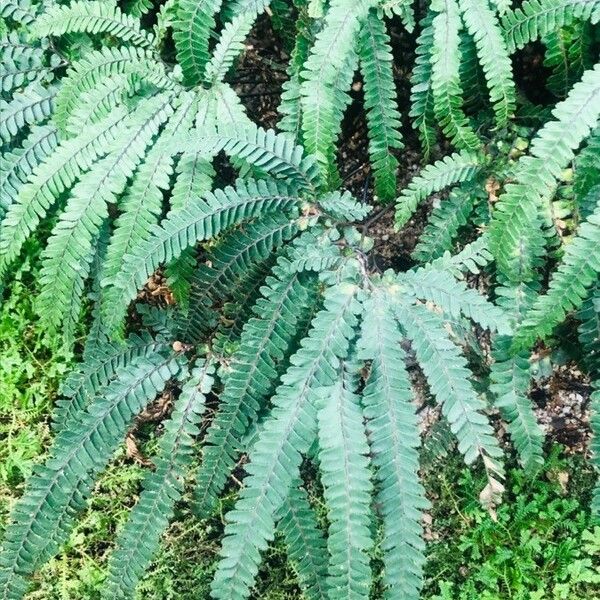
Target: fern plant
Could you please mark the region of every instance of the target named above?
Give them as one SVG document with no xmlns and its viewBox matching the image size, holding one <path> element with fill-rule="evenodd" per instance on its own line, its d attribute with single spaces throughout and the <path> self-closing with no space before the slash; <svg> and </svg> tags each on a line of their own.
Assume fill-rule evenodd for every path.
<svg viewBox="0 0 600 600">
<path fill-rule="evenodd" d="M 115 279 L 103 317 L 118 327 L 128 303 L 159 264 L 176 261 L 199 241 L 216 240 L 207 250 L 206 268 L 198 270 L 204 296 L 163 322 L 156 338 L 130 336 L 124 345 L 91 339 L 81 368 L 67 380 L 64 390 L 70 401 L 60 403 L 55 424 L 57 435 L 48 461 L 38 469 L 14 512 L 0 560 L 3 597 L 21 597 L 28 576 L 57 551 L 67 536 L 97 474 L 103 469 L 132 419 L 173 379 L 183 386 L 160 442 L 155 471 L 149 473 L 140 498 L 119 537 L 110 565 L 105 597 L 127 597 L 147 567 L 181 492 L 207 393 L 219 396 L 219 407 L 203 439 L 194 500 L 200 515 L 209 515 L 241 453 L 248 452 L 247 478 L 228 521 L 213 588 L 214 598 L 241 598 L 249 595 L 263 551 L 280 521 L 292 555 L 313 557 L 300 563 L 299 580 L 310 598 L 326 588 L 333 597 L 364 597 L 370 586 L 369 550 L 372 546 L 372 492 L 377 494 L 384 530 L 385 581 L 391 595 L 401 586 L 407 597 L 418 597 L 423 559 L 420 513 L 428 505 L 418 478 L 418 432 L 402 340 L 408 339 L 468 463 L 481 460 L 493 484 L 502 477 L 501 451 L 485 415 L 485 405 L 473 388 L 463 355 L 447 325 L 467 319 L 507 336 L 511 329 L 504 313 L 450 274 L 433 266 L 400 274 L 372 272 L 368 259 L 369 239 L 342 223 L 363 219 L 368 210 L 346 193 L 316 192 L 322 184 L 315 157 L 306 155 L 283 136 L 255 129 L 218 134 L 204 148 L 208 155 L 220 147 L 271 175 L 267 180 L 239 180 L 235 186 L 207 193 L 192 206 L 174 211 L 127 257 Z M 247 289 L 249 273 L 263 282 L 249 321 L 242 310 L 237 323 L 203 320 L 204 330 L 182 328 L 195 308 L 210 313 L 214 300 Z M 326 543 L 302 492 L 302 460 L 319 470 L 330 522 Z M 217 282 L 223 272 L 230 275 L 214 298 L 206 281 Z M 298 548 L 300 531 L 314 532 L 302 540 L 311 545 Z M 276 261 L 266 274 L 253 266 Z M 340 472 L 340 460 L 349 466 Z"/>
<path fill-rule="evenodd" d="M 189 498 L 199 519 L 211 516 L 223 495 L 236 494 L 235 506 L 227 515 L 211 596 L 231 600 L 250 597 L 264 553 L 277 530 L 283 538 L 305 598 L 368 598 L 373 586 L 372 555 L 382 556 L 384 597 L 417 599 L 422 585 L 424 552 L 422 516 L 429 504 L 419 477 L 419 429 L 410 370 L 416 365 L 468 465 L 478 463 L 488 477 L 480 498 L 491 510 L 501 494 L 504 460 L 487 412 L 500 412 L 523 466 L 532 473 L 542 465 L 544 437 L 529 396 L 531 349 L 540 338 L 550 342 L 559 323 L 576 315 L 587 371 L 598 381 L 600 232 L 599 167 L 600 65 L 594 66 L 593 36 L 600 13 L 598 0 L 527 0 L 513 10 L 506 1 L 434 0 L 417 11 L 404 1 L 341 0 L 281 3 L 236 0 L 224 6 L 207 0 L 30 2 L 10 0 L 0 13 L 10 27 L 2 39 L 2 70 L 0 276 L 7 278 L 25 243 L 44 222 L 52 226 L 43 251 L 37 305 L 42 321 L 72 348 L 84 328 L 81 365 L 66 379 L 53 417 L 54 443 L 14 508 L 0 555 L 0 598 L 23 598 L 32 576 L 64 545 L 98 478 L 135 419 L 162 393 L 176 396 L 140 495 L 112 547 L 103 594 L 107 599 L 132 597 L 181 501 Z M 339 185 L 338 145 L 357 70 L 361 79 L 374 203 L 395 201 L 397 229 L 402 229 L 430 197 L 451 190 L 436 201 L 412 257 L 415 265 L 402 271 L 379 271 L 369 232 L 388 206 L 369 219 L 370 206 Z M 263 11 L 276 23 L 282 15 L 295 17 L 295 36 L 289 37 L 290 59 L 279 105 L 279 133 L 250 122 L 230 75 L 252 28 Z M 403 191 L 397 193 L 398 156 L 403 146 L 390 23 L 419 29 L 408 114 L 428 157 L 451 145 L 453 151 L 423 168 Z M 510 55 L 538 38 L 545 45 L 552 97 L 564 98 L 550 114 L 519 96 Z M 574 164 L 571 240 L 562 238 L 551 203 L 565 169 Z M 143 301 L 163 277 L 167 284 L 161 309 Z M 466 284 L 476 274 L 490 281 L 489 300 Z M 307 482 L 319 481 L 325 516 L 307 493 Z M 486 359 L 473 332 L 490 334 L 491 360 Z M 516 119 L 537 123 L 527 147 Z M 564 51 L 565 40 L 578 40 L 579 49 Z M 471 350 L 480 354 L 476 377 Z M 234 488 L 243 462 L 243 486 Z"/>
</svg>

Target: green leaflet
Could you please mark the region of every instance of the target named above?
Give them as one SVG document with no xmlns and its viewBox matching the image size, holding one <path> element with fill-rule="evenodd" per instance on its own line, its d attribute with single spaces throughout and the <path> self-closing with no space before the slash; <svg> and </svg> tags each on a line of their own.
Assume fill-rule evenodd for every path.
<svg viewBox="0 0 600 600">
<path fill-rule="evenodd" d="M 146 334 L 140 335 L 132 334 L 127 340 L 125 344 L 107 342 L 95 346 L 90 354 L 86 355 L 84 363 L 77 369 L 71 372 L 62 384 L 60 391 L 64 398 L 57 401 L 54 416 L 54 427 L 57 431 L 68 426 L 87 405 L 91 399 L 114 379 L 119 370 L 129 364 L 139 356 L 149 358 L 157 352 L 166 350 L 166 344 L 153 338 Z"/>
<path fill-rule="evenodd" d="M 243 51 L 245 41 L 259 13 L 263 11 L 269 4 L 271 0 L 253 0 L 244 3 L 234 14 L 232 20 L 224 25 L 220 39 L 213 51 L 212 56 L 205 69 L 204 78 L 211 85 L 223 80 L 239 54 Z"/>
<path fill-rule="evenodd" d="M 544 436 L 535 416 L 528 394 L 531 377 L 530 370 L 529 355 L 526 351 L 513 356 L 510 351 L 511 339 L 504 337 L 496 339 L 495 348 L 493 353 L 494 361 L 490 374 L 492 382 L 490 389 L 496 397 L 494 403 L 508 424 L 508 429 L 524 469 L 530 472 L 535 472 L 543 463 L 543 446 Z"/>
<path fill-rule="evenodd" d="M 422 264 L 435 260 L 445 253 L 453 250 L 455 241 L 461 229 L 467 225 L 476 203 L 480 200 L 477 193 L 476 185 L 467 185 L 451 192 L 447 198 L 440 200 L 437 206 L 435 204 L 428 221 L 411 256 Z"/>
<path fill-rule="evenodd" d="M 465 283 L 456 280 L 448 273 L 429 267 L 399 274 L 396 280 L 403 292 L 420 300 L 432 302 L 453 318 L 458 318 L 462 315 L 491 331 L 497 331 L 501 334 L 510 334 L 512 328 L 504 311 L 488 301 L 477 292 L 467 287 Z"/>
</svg>

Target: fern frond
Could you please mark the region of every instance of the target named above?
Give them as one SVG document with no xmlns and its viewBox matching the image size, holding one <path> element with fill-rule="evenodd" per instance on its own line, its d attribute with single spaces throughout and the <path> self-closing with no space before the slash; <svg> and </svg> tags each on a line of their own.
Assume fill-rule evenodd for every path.
<svg viewBox="0 0 600 600">
<path fill-rule="evenodd" d="M 277 126 L 280 130 L 290 133 L 297 144 L 300 140 L 301 124 L 301 72 L 309 54 L 310 47 L 314 41 L 314 33 L 317 26 L 310 17 L 306 8 L 299 8 L 299 13 L 296 20 L 296 31 L 295 42 L 287 69 L 288 80 L 282 84 L 281 102 L 278 107 L 278 113 L 282 116 Z"/>
<path fill-rule="evenodd" d="M 68 116 L 65 128 L 68 137 L 74 137 L 104 118 L 118 105 L 140 88 L 141 80 L 135 73 L 127 74 L 122 73 L 100 79 L 90 90 L 80 92 L 77 105 Z"/>
<path fill-rule="evenodd" d="M 459 10 L 456 0 L 433 0 L 431 6 L 435 14 L 432 22 L 433 34 L 433 43 L 430 56 L 431 66 L 431 86 L 434 102 L 434 114 L 444 134 L 449 138 L 453 145 L 461 149 L 476 150 L 482 145 L 472 129 L 462 109 L 463 104 L 462 91 L 460 87 L 460 41 L 459 32 L 461 25 Z"/>
<path fill-rule="evenodd" d="M 600 113 L 600 63 L 583 75 L 582 80 L 573 87 L 566 100 L 559 102 L 553 112 L 554 120 L 547 123 L 539 132 L 531 144 L 531 156 L 522 157 L 517 164 L 513 178 L 515 182 L 508 184 L 495 206 L 490 227 L 490 247 L 502 275 L 512 281 L 529 281 L 533 277 L 545 244 L 541 225 L 543 216 L 557 181 L 563 170 L 574 157 L 574 152 L 596 124 Z"/>
<path fill-rule="evenodd" d="M 213 51 L 210 60 L 206 66 L 204 77 L 205 81 L 212 84 L 222 81 L 238 56 L 243 51 L 245 41 L 259 13 L 263 11 L 268 5 L 271 0 L 252 0 L 244 9 L 233 16 L 232 20 L 223 27 L 219 41 Z"/>
<path fill-rule="evenodd" d="M 107 250 L 102 277 L 102 286 L 109 285 L 121 267 L 125 256 L 143 241 L 149 237 L 151 225 L 157 223 L 163 208 L 163 191 L 169 189 L 171 176 L 173 172 L 173 141 L 190 130 L 193 124 L 197 107 L 195 94 L 191 93 L 179 95 L 179 106 L 172 115 L 170 107 L 161 117 L 170 117 L 160 135 L 136 172 L 125 196 L 120 204 L 121 213 L 115 224 L 114 232 Z M 153 128 L 147 131 L 150 135 L 161 122 L 157 122 Z"/>
<path fill-rule="evenodd" d="M 0 140 L 6 143 L 16 136 L 23 127 L 43 122 L 51 115 L 53 108 L 53 102 L 56 91 L 55 87 L 46 88 L 34 83 L 26 88 L 21 92 L 15 94 L 10 102 L 0 99 Z"/>
<path fill-rule="evenodd" d="M 528 348 L 539 338 L 546 338 L 565 317 L 566 313 L 580 307 L 588 293 L 589 288 L 598 281 L 600 270 L 600 199 L 593 213 L 580 226 L 575 237 L 567 246 L 561 263 L 551 279 L 548 291 L 545 295 L 539 296 L 530 311 L 526 316 L 522 325 L 515 334 L 514 348 Z"/>
<path fill-rule="evenodd" d="M 28 183 L 21 189 L 16 201 L 10 207 L 0 226 L 0 275 L 4 274 L 9 265 L 19 255 L 22 245 L 63 191 L 69 187 L 82 172 L 88 170 L 94 162 L 108 151 L 110 144 L 118 133 L 125 115 L 124 109 L 117 109 L 101 122 L 78 137 L 62 142 L 46 160 L 36 167 Z"/>
<path fill-rule="evenodd" d="M 97 345 L 86 354 L 84 364 L 70 372 L 62 384 L 60 390 L 63 399 L 57 400 L 55 410 L 53 414 L 53 428 L 57 431 L 70 426 L 81 412 L 85 410 L 90 401 L 106 386 L 115 378 L 120 369 L 135 361 L 138 357 L 149 358 L 158 353 L 168 349 L 166 343 L 157 340 L 147 334 L 143 333 L 139 335 L 133 334 L 128 337 L 125 344 L 113 342 L 107 342 Z"/>
<path fill-rule="evenodd" d="M 433 193 L 438 192 L 451 185 L 464 182 L 473 179 L 480 171 L 485 162 L 478 153 L 463 151 L 445 157 L 423 168 L 396 200 L 395 226 L 398 230 L 407 223 L 421 202 Z"/>
<path fill-rule="evenodd" d="M 350 340 L 353 336 L 360 307 L 355 297 L 357 286 L 348 280 L 326 291 L 324 307 L 313 320 L 308 336 L 303 339 L 301 347 L 291 359 L 291 365 L 281 379 L 282 383 L 272 399 L 273 408 L 250 453 L 250 461 L 246 468 L 248 475 L 234 510 L 229 514 L 218 565 L 212 586 L 212 596 L 219 599 L 240 600 L 247 597 L 257 572 L 261 551 L 265 549 L 275 530 L 274 516 L 284 502 L 293 481 L 297 476 L 302 454 L 308 450 L 316 436 L 316 409 L 314 405 L 320 389 L 335 382 L 341 360 L 346 357 Z"/>
<path fill-rule="evenodd" d="M 327 596 L 325 583 L 327 572 L 327 553 L 323 532 L 319 529 L 315 512 L 310 504 L 306 491 L 302 487 L 301 479 L 293 481 L 288 496 L 275 516 L 277 522 L 277 530 L 282 536 L 286 547 L 288 558 L 294 566 L 304 597 L 308 600 L 325 600 Z"/>
<path fill-rule="evenodd" d="M 600 21 L 600 2 L 596 0 L 525 0 L 519 7 L 513 10 L 509 10 L 502 16 L 502 25 L 509 52 L 513 53 L 516 49 L 520 49 L 530 42 L 545 36 L 551 32 L 572 23 L 577 19 L 589 21 L 594 24 Z"/>
<path fill-rule="evenodd" d="M 11 51 L 2 53 L 0 67 L 0 91 L 5 92 L 9 92 L 13 90 L 24 86 L 32 82 L 43 82 L 51 80 L 53 76 L 52 70 L 62 64 L 58 55 L 52 54 L 47 60 L 45 51 L 41 48 L 29 44 L 18 48 L 18 51 Z"/>
<path fill-rule="evenodd" d="M 184 330 L 185 339 L 191 343 L 200 343 L 215 326 L 219 318 L 218 310 L 213 309 L 214 304 L 218 306 L 228 299 L 229 292 L 244 275 L 253 263 L 259 263 L 267 260 L 275 250 L 297 233 L 299 225 L 293 220 L 294 215 L 290 213 L 266 217 L 241 228 L 225 234 L 208 256 L 207 261 L 199 266 L 194 275 L 191 290 L 190 304 Z"/>
<path fill-rule="evenodd" d="M 204 447 L 202 463 L 198 473 L 195 499 L 198 513 L 203 516 L 208 515 L 235 465 L 242 447 L 242 437 L 252 423 L 256 422 L 258 413 L 264 406 L 269 394 L 273 392 L 277 378 L 281 372 L 281 363 L 290 348 L 303 314 L 314 301 L 314 287 L 306 275 L 288 272 L 287 266 L 288 260 L 282 257 L 274 270 L 274 277 L 269 277 L 261 289 L 262 296 L 253 309 L 254 315 L 242 329 L 239 349 L 231 357 L 231 371 L 227 374 L 218 412 L 208 430 Z"/>
<path fill-rule="evenodd" d="M 178 373 L 181 367 L 180 357 L 155 355 L 151 358 L 138 359 L 119 371 L 117 378 L 101 391 L 74 423 L 72 428 L 60 431 L 50 451 L 50 458 L 36 470 L 24 495 L 15 506 L 0 554 L 0 597 L 13 599 L 20 598 L 25 589 L 22 582 L 44 562 L 51 558 L 69 535 L 76 513 L 80 511 L 94 478 L 105 466 L 124 435 L 132 418 L 160 393 L 167 381 Z"/>
<path fill-rule="evenodd" d="M 0 217 L 2 217 L 11 204 L 15 201 L 21 189 L 25 185 L 36 166 L 44 161 L 55 149 L 59 142 L 57 131 L 54 127 L 47 125 L 31 127 L 31 134 L 23 141 L 23 146 L 4 153 L 0 157 Z"/>
<path fill-rule="evenodd" d="M 409 305 L 401 301 L 397 303 L 396 317 L 409 339 L 429 384 L 431 391 L 442 408 L 442 411 L 459 443 L 459 449 L 468 465 L 480 457 L 491 476 L 502 475 L 502 466 L 499 461 L 502 453 L 489 422 L 483 413 L 485 405 L 477 395 L 469 379 L 469 371 L 466 366 L 466 361 L 450 338 L 441 318 L 420 304 Z"/>
<path fill-rule="evenodd" d="M 496 127 L 505 127 L 515 108 L 516 98 L 511 61 L 502 33 L 498 19 L 487 3 L 479 0 L 458 0 L 466 28 L 474 40 L 477 47 L 477 52 L 490 92 L 490 98 L 496 117 Z"/>
<path fill-rule="evenodd" d="M 489 249 L 489 237 L 487 233 L 484 233 L 472 243 L 466 245 L 460 252 L 455 255 L 445 252 L 444 255 L 434 260 L 424 267 L 427 268 L 431 267 L 449 272 L 457 278 L 461 278 L 465 273 L 479 274 L 484 267 L 493 261 L 493 257 Z"/>
<path fill-rule="evenodd" d="M 290 137 L 284 133 L 277 134 L 272 130 L 265 130 L 250 123 L 239 125 L 232 125 L 228 124 L 219 128 L 215 131 L 210 129 L 193 132 L 191 144 L 197 150 L 199 145 L 205 157 L 210 157 L 221 151 L 233 157 L 243 160 L 269 174 L 284 177 L 296 182 L 304 188 L 315 193 L 321 182 L 320 175 L 314 157 L 310 155 L 305 155 L 301 146 L 295 145 Z"/>
<path fill-rule="evenodd" d="M 125 0 L 124 5 L 124 12 L 139 18 L 143 15 L 148 13 L 152 9 L 153 5 L 152 0 Z"/>
<path fill-rule="evenodd" d="M 316 401 L 319 445 L 318 458 L 328 515 L 329 527 L 327 541 L 329 560 L 327 584 L 329 589 L 328 597 L 332 600 L 358 600 L 368 597 L 371 580 L 370 558 L 369 553 L 373 545 L 370 512 L 372 486 L 368 458 L 369 448 L 364 428 L 362 411 L 357 392 L 357 376 L 347 370 L 350 366 L 342 362 L 338 380 L 334 385 L 322 388 Z"/>
<path fill-rule="evenodd" d="M 505 335 L 509 335 L 512 329 L 507 316 L 504 311 L 487 300 L 478 292 L 470 288 L 462 281 L 458 281 L 452 276 L 446 272 L 431 268 L 420 268 L 415 271 L 408 271 L 397 276 L 397 281 L 403 292 L 420 300 L 434 303 L 451 317 L 456 319 L 463 316 L 479 324 L 484 328 Z"/>
<path fill-rule="evenodd" d="M 3 18 L 9 17 L 13 20 L 23 25 L 29 25 L 34 21 L 38 9 L 38 5 L 32 5 L 30 0 L 5 0 L 0 8 L 0 16 L 5 17 Z"/>
<path fill-rule="evenodd" d="M 61 133 L 68 133 L 68 122 L 75 109 L 82 104 L 82 97 L 84 93 L 92 90 L 101 82 L 109 86 L 112 77 L 116 75 L 127 74 L 155 84 L 161 88 L 169 88 L 174 86 L 165 73 L 164 66 L 157 60 L 149 50 L 127 46 L 117 48 L 104 47 L 100 50 L 90 52 L 86 54 L 69 69 L 66 77 L 61 80 L 61 85 L 55 100 L 55 107 L 54 122 Z"/>
<path fill-rule="evenodd" d="M 394 198 L 396 191 L 396 173 L 399 162 L 392 152 L 403 147 L 400 131 L 400 114 L 397 108 L 397 99 L 393 71 L 393 60 L 389 39 L 384 21 L 377 15 L 376 11 L 371 10 L 361 30 L 359 38 L 359 57 L 363 79 L 369 138 L 369 152 L 374 173 L 376 195 L 384 202 Z"/>
<path fill-rule="evenodd" d="M 42 256 L 42 268 L 40 276 L 41 290 L 38 300 L 38 308 L 40 316 L 50 329 L 54 330 L 62 323 L 65 340 L 69 343 L 79 316 L 84 285 L 94 253 L 94 243 L 102 221 L 108 217 L 108 208 L 124 190 L 128 179 L 143 156 L 146 147 L 173 110 L 171 106 L 172 96 L 167 93 L 143 101 L 125 122 L 123 131 L 110 146 L 111 153 L 95 165 L 74 187 L 65 209 L 53 231 Z"/>
<path fill-rule="evenodd" d="M 172 189 L 170 204 L 172 209 L 176 210 L 189 207 L 190 202 L 195 198 L 201 197 L 212 189 L 212 183 L 215 177 L 216 173 L 210 161 L 206 160 L 200 153 L 195 153 L 191 154 L 186 154 L 181 157 L 176 168 L 177 177 Z"/>
<path fill-rule="evenodd" d="M 177 58 L 183 72 L 184 80 L 187 85 L 194 85 L 201 81 L 207 64 L 210 58 L 209 49 L 209 41 L 215 26 L 214 15 L 218 12 L 221 5 L 221 0 L 179 0 L 177 8 L 177 18 L 173 25 L 173 37 L 177 52 Z"/>
<path fill-rule="evenodd" d="M 227 228 L 239 223 L 243 220 L 265 215 L 272 212 L 288 210 L 299 202 L 296 187 L 273 181 L 246 181 L 238 180 L 236 188 L 229 187 L 205 195 L 203 199 L 186 208 L 171 213 L 160 227 L 154 227 L 150 238 L 139 245 L 134 252 L 126 257 L 120 273 L 115 278 L 114 293 L 106 294 L 105 315 L 108 323 L 113 327 L 118 327 L 124 316 L 128 302 L 136 296 L 137 292 L 161 263 L 168 263 L 180 256 L 185 249 L 201 241 L 214 237 Z"/>
<path fill-rule="evenodd" d="M 334 219 L 341 222 L 358 222 L 364 220 L 368 214 L 372 211 L 372 207 L 365 203 L 363 203 L 354 198 L 351 193 L 347 191 L 342 193 L 337 191 L 321 196 L 318 200 L 318 206 L 328 215 Z"/>
<path fill-rule="evenodd" d="M 199 423 L 205 408 L 206 395 L 210 393 L 214 380 L 214 365 L 207 359 L 197 364 L 175 403 L 172 414 L 164 426 L 165 430 L 161 437 L 154 470 L 147 475 L 143 483 L 143 490 L 116 542 L 116 547 L 109 560 L 107 582 L 103 590 L 103 598 L 114 600 L 130 598 L 160 544 L 160 538 L 173 516 L 175 503 L 181 498 L 185 475 L 192 461 L 194 439 L 199 433 Z"/>
<path fill-rule="evenodd" d="M 342 119 L 335 117 L 340 100 L 340 94 L 344 93 L 351 82 L 352 74 L 355 68 L 355 39 L 359 32 L 361 25 L 366 19 L 370 5 L 369 0 L 353 0 L 349 3 L 344 0 L 333 0 L 330 4 L 324 20 L 323 28 L 317 33 L 315 41 L 301 75 L 303 79 L 301 86 L 302 125 L 304 145 L 309 153 L 316 155 L 322 176 L 326 179 L 335 169 L 331 162 L 331 148 L 337 136 L 337 121 Z"/>
<path fill-rule="evenodd" d="M 118 6 L 111 2 L 92 0 L 75 0 L 68 6 L 57 4 L 52 5 L 37 18 L 31 29 L 32 35 L 41 38 L 62 35 L 66 33 L 83 32 L 92 34 L 106 33 L 121 40 L 143 48 L 150 48 L 154 42 L 153 35 L 140 28 L 139 20 L 132 16 L 123 14 Z"/>
<path fill-rule="evenodd" d="M 410 0 L 384 0 L 379 3 L 379 10 L 385 14 L 389 19 L 393 18 L 393 15 L 398 15 L 401 19 L 404 26 L 408 32 L 413 32 L 415 24 L 415 10 Z"/>
<path fill-rule="evenodd" d="M 367 428 L 378 488 L 376 499 L 383 519 L 384 536 L 382 545 L 384 566 L 383 579 L 386 589 L 384 597 L 418 600 L 423 581 L 423 568 L 425 561 L 421 521 L 423 512 L 429 505 L 419 478 L 419 452 L 420 440 L 409 376 L 405 368 L 405 354 L 400 345 L 401 334 L 394 322 L 393 313 L 384 293 L 376 287 L 364 304 L 364 314 L 358 346 L 360 359 L 372 361 L 369 376 L 363 392 L 363 402 Z"/>
<path fill-rule="evenodd" d="M 457 190 L 450 192 L 448 198 L 440 201 L 439 205 L 434 207 L 427 223 L 411 256 L 421 263 L 427 263 L 440 257 L 447 251 L 451 251 L 455 240 L 459 232 L 467 223 L 477 200 L 477 194 L 474 186 L 466 186 Z"/>
<path fill-rule="evenodd" d="M 514 355 L 510 352 L 511 338 L 501 337 L 496 340 L 493 354 L 494 360 L 490 374 L 491 381 L 490 390 L 495 396 L 494 404 L 500 411 L 503 419 L 507 421 L 508 431 L 519 456 L 520 461 L 524 469 L 529 472 L 535 472 L 544 463 L 543 454 L 544 435 L 537 421 L 528 392 L 531 378 L 529 358 L 529 353 L 525 352 Z"/>
<path fill-rule="evenodd" d="M 432 66 L 431 57 L 434 41 L 434 33 L 432 24 L 435 13 L 430 10 L 420 22 L 421 32 L 417 39 L 415 65 L 411 76 L 410 115 L 413 128 L 417 130 L 426 161 L 429 157 L 437 138 L 436 128 L 437 124 L 434 114 L 434 102 L 431 81 Z"/>
</svg>

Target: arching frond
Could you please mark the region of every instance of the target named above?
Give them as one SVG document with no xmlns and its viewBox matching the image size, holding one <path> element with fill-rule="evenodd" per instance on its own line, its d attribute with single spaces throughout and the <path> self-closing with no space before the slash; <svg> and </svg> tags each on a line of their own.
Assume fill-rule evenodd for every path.
<svg viewBox="0 0 600 600">
<path fill-rule="evenodd" d="M 458 0 L 467 30 L 474 38 L 477 48 L 477 52 L 490 92 L 490 98 L 496 117 L 496 123 L 498 127 L 504 127 L 515 110 L 515 87 L 513 79 L 511 62 L 505 42 L 503 38 L 497 17 L 487 3 L 476 0 Z"/>
<path fill-rule="evenodd" d="M 227 375 L 219 409 L 207 433 L 202 463 L 198 474 L 196 492 L 196 505 L 200 514 L 207 515 L 225 484 L 240 452 L 242 437 L 252 423 L 256 422 L 259 411 L 264 408 L 268 396 L 273 393 L 283 360 L 289 351 L 303 314 L 315 301 L 311 278 L 303 274 L 288 271 L 289 260 L 282 257 L 275 268 L 273 277 L 269 277 L 261 290 L 262 294 L 254 308 L 254 315 L 243 328 L 240 340 L 240 349 L 231 356 L 231 370 Z"/>
<path fill-rule="evenodd" d="M 160 538 L 173 516 L 175 502 L 181 498 L 185 475 L 192 461 L 194 439 L 199 433 L 199 423 L 205 408 L 205 400 L 213 385 L 214 366 L 209 358 L 196 365 L 175 404 L 171 416 L 164 426 L 165 430 L 159 441 L 158 455 L 154 462 L 155 470 L 148 473 L 143 483 L 143 490 L 126 523 L 118 536 L 115 549 L 109 560 L 107 582 L 102 597 L 113 600 L 130 598 L 159 545 Z"/>
<path fill-rule="evenodd" d="M 515 335 L 514 346 L 518 348 L 529 348 L 538 337 L 545 338 L 551 333 L 555 326 L 563 320 L 567 312 L 579 308 L 589 292 L 589 288 L 599 280 L 600 268 L 600 199 L 593 213 L 580 226 L 576 236 L 566 248 L 563 260 L 551 280 L 547 294 L 539 296 Z"/>
<path fill-rule="evenodd" d="M 480 170 L 484 163 L 482 157 L 476 153 L 463 151 L 459 153 L 455 153 L 424 167 L 397 199 L 396 204 L 395 225 L 397 230 L 406 224 L 421 202 L 435 192 L 440 191 L 449 186 L 472 179 Z"/>
<path fill-rule="evenodd" d="M 139 22 L 135 17 L 123 14 L 118 6 L 111 2 L 105 2 L 101 0 L 74 0 L 68 6 L 57 4 L 50 5 L 48 9 L 37 18 L 32 28 L 32 33 L 38 37 L 58 36 L 68 32 L 106 33 L 134 45 L 146 48 L 151 47 L 153 43 L 153 36 L 141 29 Z"/>
<path fill-rule="evenodd" d="M 573 87 L 566 100 L 558 104 L 553 112 L 554 119 L 546 124 L 538 133 L 531 145 L 531 156 L 521 157 L 512 178 L 514 182 L 507 185 L 495 207 L 490 228 L 490 246 L 502 275 L 512 281 L 527 281 L 532 279 L 545 245 L 541 216 L 551 197 L 557 180 L 563 170 L 573 158 L 574 152 L 596 124 L 600 111 L 600 104 L 597 100 L 600 89 L 600 64 L 586 72 L 580 82 Z"/>
<path fill-rule="evenodd" d="M 211 193 L 207 193 L 203 199 L 188 208 L 172 212 L 160 227 L 155 227 L 150 238 L 139 245 L 133 253 L 127 256 L 121 270 L 115 279 L 113 293 L 107 294 L 105 316 L 108 322 L 114 327 L 120 325 L 129 301 L 135 297 L 137 292 L 161 263 L 168 263 L 180 256 L 183 251 L 196 243 L 218 235 L 221 231 L 246 219 L 268 214 L 273 211 L 286 210 L 296 205 L 299 199 L 295 187 L 271 181 L 243 181 L 239 180 L 236 188 L 230 187 Z"/>
<path fill-rule="evenodd" d="M 357 289 L 353 283 L 347 282 L 329 289 L 325 296 L 325 306 L 313 320 L 311 328 L 301 347 L 291 360 L 291 366 L 281 379 L 282 383 L 272 399 L 273 408 L 251 451 L 244 487 L 227 524 L 219 562 L 212 586 L 212 593 L 215 598 L 241 599 L 247 597 L 257 572 L 260 555 L 273 535 L 275 528 L 274 517 L 288 494 L 293 480 L 297 477 L 302 453 L 308 450 L 316 435 L 316 402 L 319 390 L 335 381 L 340 363 L 346 356 L 360 307 L 355 297 Z"/>
<path fill-rule="evenodd" d="M 319 448 L 318 456 L 325 499 L 327 504 L 329 526 L 327 545 L 329 556 L 328 577 L 329 599 L 359 600 L 369 596 L 371 577 L 369 552 L 373 545 L 369 510 L 372 488 L 368 459 L 369 448 L 364 428 L 362 411 L 356 389 L 356 374 L 348 372 L 350 365 L 342 363 L 341 376 L 334 385 L 321 388 L 316 404 L 317 410 Z"/>
<path fill-rule="evenodd" d="M 22 146 L 0 155 L 0 218 L 17 197 L 21 188 L 25 185 L 36 166 L 44 161 L 55 149 L 59 141 L 56 129 L 49 125 L 32 127 L 30 135 L 24 140 Z"/>
<path fill-rule="evenodd" d="M 19 254 L 24 242 L 56 200 L 57 196 L 70 186 L 81 173 L 88 170 L 96 160 L 107 153 L 111 143 L 119 131 L 122 121 L 125 116 L 125 111 L 122 109 L 114 111 L 105 119 L 76 138 L 62 142 L 46 160 L 36 167 L 28 183 L 21 189 L 16 201 L 10 207 L 0 226 L 0 274 L 5 273 L 8 266 Z"/>
<path fill-rule="evenodd" d="M 384 566 L 383 579 L 386 586 L 386 599 L 398 597 L 407 600 L 418 600 L 423 581 L 423 567 L 425 561 L 421 519 L 423 511 L 429 506 L 419 479 L 419 449 L 420 442 L 410 380 L 404 364 L 405 354 L 400 345 L 401 335 L 394 323 L 393 313 L 385 295 L 380 289 L 375 289 L 364 303 L 364 316 L 358 348 L 360 358 L 372 361 L 369 376 L 363 392 L 363 402 L 369 440 L 378 483 L 377 501 L 380 506 L 384 529 L 383 558 Z"/>
<path fill-rule="evenodd" d="M 395 87 L 390 40 L 385 28 L 385 22 L 372 9 L 361 29 L 359 40 L 359 56 L 363 78 L 369 138 L 369 152 L 374 172 L 376 194 L 383 201 L 388 201 L 394 198 L 396 191 L 396 173 L 398 166 L 398 161 L 393 152 L 403 147 L 400 131 L 400 114 L 397 108 L 397 97 Z"/>
<path fill-rule="evenodd" d="M 502 18 L 502 24 L 509 51 L 511 53 L 528 43 L 546 35 L 552 31 L 571 23 L 576 19 L 589 20 L 593 23 L 600 21 L 600 2 L 596 0 L 525 0 L 519 7 L 506 11 Z"/>
<path fill-rule="evenodd" d="M 472 150 L 479 148 L 480 142 L 470 125 L 462 109 L 463 103 L 462 91 L 460 85 L 460 73 L 459 68 L 460 60 L 459 31 L 461 27 L 459 9 L 456 0 L 433 0 L 431 7 L 434 14 L 432 25 L 433 42 L 430 56 L 431 66 L 431 89 L 433 96 L 433 108 L 435 116 L 443 132 L 457 148 Z"/>
<path fill-rule="evenodd" d="M 108 208 L 123 191 L 136 166 L 142 158 L 146 147 L 158 130 L 160 124 L 166 120 L 171 113 L 171 96 L 167 93 L 142 102 L 135 112 L 125 122 L 121 133 L 109 147 L 110 153 L 83 176 L 73 189 L 64 211 L 53 231 L 42 256 L 41 291 L 38 300 L 39 314 L 52 330 L 63 324 L 63 337 L 70 343 L 80 313 L 83 288 L 94 253 L 95 240 L 103 221 L 108 215 Z"/>
<path fill-rule="evenodd" d="M 96 396 L 85 412 L 81 413 L 71 428 L 60 431 L 50 451 L 50 458 L 36 470 L 24 495 L 15 506 L 0 557 L 0 592 L 4 598 L 20 598 L 25 591 L 26 579 L 41 563 L 51 558 L 69 535 L 77 513 L 81 510 L 94 478 L 104 468 L 118 444 L 122 440 L 131 419 L 162 390 L 167 380 L 176 375 L 181 367 L 179 357 L 155 355 L 151 358 L 139 358 L 119 371 L 118 377 Z"/>
</svg>

